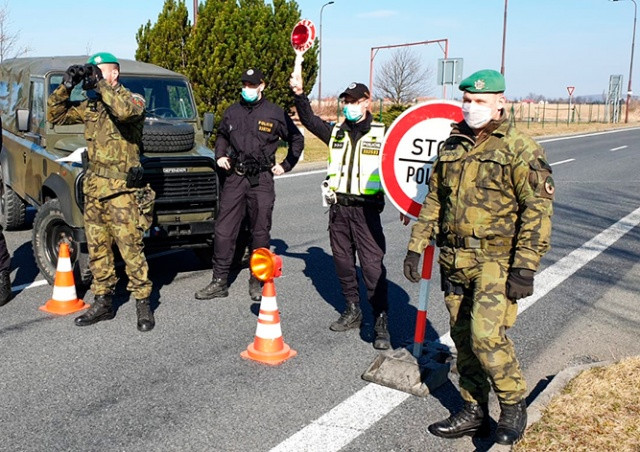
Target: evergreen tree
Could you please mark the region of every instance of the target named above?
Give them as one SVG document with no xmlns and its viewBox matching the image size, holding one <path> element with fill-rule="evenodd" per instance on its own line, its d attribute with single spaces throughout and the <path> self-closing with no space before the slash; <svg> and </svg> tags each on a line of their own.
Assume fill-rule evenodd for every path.
<svg viewBox="0 0 640 452">
<path fill-rule="evenodd" d="M 273 0 L 271 5 L 262 0 L 205 0 L 199 4 L 197 27 L 190 28 L 184 1 L 166 0 L 157 22 L 140 27 L 136 37 L 138 44 L 136 59 L 153 63 L 185 74 L 191 79 L 200 114 L 211 110 L 219 122 L 225 109 L 240 98 L 241 74 L 250 67 L 259 68 L 265 75 L 267 87 L 265 93 L 266 98 L 288 110 L 293 104 L 293 98 L 289 88 L 289 77 L 294 65 L 295 54 L 290 43 L 290 35 L 293 28 L 300 19 L 300 13 L 297 3 L 291 0 Z M 317 74 L 317 43 L 306 52 L 303 67 L 303 76 L 307 92 L 313 88 Z"/>
<path fill-rule="evenodd" d="M 184 0 L 165 0 L 162 12 L 158 16 L 157 22 L 152 26 L 150 20 L 145 26 L 141 26 L 137 32 L 136 39 L 138 46 L 135 57 L 137 60 L 152 63 L 177 72 L 185 73 L 187 64 L 186 44 L 191 31 L 191 27 L 186 6 Z"/>
</svg>

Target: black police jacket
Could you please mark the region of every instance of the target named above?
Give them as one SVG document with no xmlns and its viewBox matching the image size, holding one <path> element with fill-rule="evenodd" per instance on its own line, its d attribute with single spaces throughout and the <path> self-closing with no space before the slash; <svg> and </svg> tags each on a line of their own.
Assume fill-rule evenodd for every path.
<svg viewBox="0 0 640 452">
<path fill-rule="evenodd" d="M 218 132 L 215 144 L 216 159 L 226 156 L 242 161 L 254 159 L 262 164 L 267 165 L 274 162 L 277 148 L 280 140 L 286 141 L 289 146 L 288 152 L 281 164 L 285 171 L 290 171 L 297 163 L 304 147 L 304 138 L 287 113 L 280 107 L 263 98 L 254 103 L 248 103 L 243 100 L 230 106 L 224 113 Z"/>
</svg>

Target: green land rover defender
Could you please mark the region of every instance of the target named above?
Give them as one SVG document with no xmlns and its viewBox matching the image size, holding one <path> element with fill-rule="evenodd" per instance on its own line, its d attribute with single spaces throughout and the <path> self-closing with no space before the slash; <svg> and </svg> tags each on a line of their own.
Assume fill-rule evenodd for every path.
<svg viewBox="0 0 640 452">
<path fill-rule="evenodd" d="M 53 125 L 46 120 L 47 97 L 58 87 L 67 68 L 74 64 L 84 65 L 87 56 L 71 57 L 46 57 L 9 59 L 0 64 L 0 110 L 2 117 L 3 146 L 0 155 L 1 174 L 0 189 L 1 206 L 0 221 L 5 230 L 26 228 L 27 206 L 37 209 L 33 222 L 32 245 L 36 263 L 45 278 L 53 284 L 56 272 L 59 243 L 68 242 L 77 283 L 87 284 L 90 280 L 87 247 L 83 226 L 83 203 L 82 182 L 84 171 L 80 156 L 86 145 L 83 133 L 84 125 Z M 205 259 L 211 257 L 213 232 L 219 197 L 219 181 L 216 173 L 214 152 L 205 145 L 213 127 L 213 115 L 206 114 L 201 125 L 188 79 L 182 75 L 151 64 L 121 59 L 120 81 L 126 88 L 143 96 L 146 101 L 146 117 L 144 126 L 141 162 L 144 168 L 144 182 L 148 182 L 156 193 L 153 224 L 147 232 L 145 240 L 146 249 L 192 248 Z M 71 94 L 71 100 L 83 100 L 88 95 L 77 85 Z"/>
</svg>

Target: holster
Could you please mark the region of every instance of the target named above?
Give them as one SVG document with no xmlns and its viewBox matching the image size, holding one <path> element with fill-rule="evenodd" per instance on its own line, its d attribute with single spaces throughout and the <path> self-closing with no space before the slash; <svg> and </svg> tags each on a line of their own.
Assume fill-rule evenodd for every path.
<svg viewBox="0 0 640 452">
<path fill-rule="evenodd" d="M 139 212 L 138 226 L 141 230 L 145 231 L 150 228 L 153 222 L 153 212 L 156 194 L 149 184 L 145 184 L 147 185 L 141 188 L 136 192 L 136 196 Z"/>
<path fill-rule="evenodd" d="M 144 171 L 143 167 L 133 167 L 128 170 L 126 180 L 126 188 L 140 188 L 144 187 L 143 179 Z"/>
<path fill-rule="evenodd" d="M 464 291 L 464 286 L 460 284 L 450 281 L 441 271 L 441 289 L 444 293 L 445 296 L 452 294 L 459 295 L 463 295 Z"/>
</svg>

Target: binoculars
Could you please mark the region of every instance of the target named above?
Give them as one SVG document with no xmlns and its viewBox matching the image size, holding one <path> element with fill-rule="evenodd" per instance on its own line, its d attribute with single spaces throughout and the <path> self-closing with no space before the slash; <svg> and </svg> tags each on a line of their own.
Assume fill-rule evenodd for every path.
<svg viewBox="0 0 640 452">
<path fill-rule="evenodd" d="M 78 65 L 74 65 L 70 67 L 69 67 L 68 71 L 71 76 L 76 83 L 80 82 L 85 76 L 86 72 L 86 67 L 84 66 Z"/>
<path fill-rule="evenodd" d="M 95 88 L 98 80 L 102 77 L 98 67 L 89 63 L 84 65 L 72 65 L 67 70 L 67 74 L 71 77 L 73 85 L 75 85 L 82 82 L 82 88 L 85 90 L 89 90 Z"/>
</svg>

